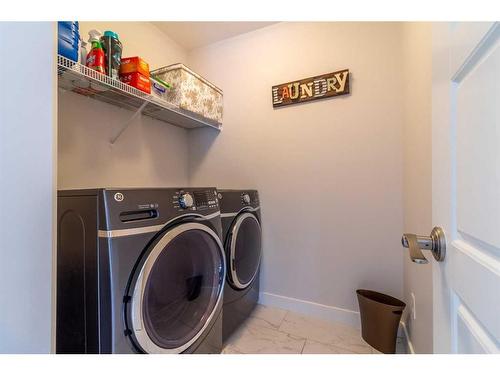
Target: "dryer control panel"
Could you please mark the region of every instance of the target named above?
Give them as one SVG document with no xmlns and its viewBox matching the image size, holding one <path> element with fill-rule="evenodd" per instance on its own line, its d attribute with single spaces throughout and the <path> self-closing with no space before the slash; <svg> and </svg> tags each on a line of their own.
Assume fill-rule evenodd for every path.
<svg viewBox="0 0 500 375">
<path fill-rule="evenodd" d="M 241 194 L 241 202 L 243 206 L 259 205 L 259 200 L 257 192 L 254 190 L 250 190 L 248 191 L 243 191 Z"/>
<path fill-rule="evenodd" d="M 260 205 L 259 195 L 257 190 L 229 190 L 220 189 L 218 192 L 219 204 L 221 213 L 235 213 L 239 212 L 242 208 L 252 208 L 257 209 Z"/>
</svg>

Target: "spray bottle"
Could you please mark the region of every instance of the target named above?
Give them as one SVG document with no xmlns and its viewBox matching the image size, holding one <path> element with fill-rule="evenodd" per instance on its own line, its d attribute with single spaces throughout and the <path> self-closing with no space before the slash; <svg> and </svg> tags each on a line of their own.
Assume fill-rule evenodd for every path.
<svg viewBox="0 0 500 375">
<path fill-rule="evenodd" d="M 86 46 L 87 46 L 87 42 L 84 41 L 83 38 L 80 37 L 80 51 L 79 60 L 80 64 L 85 65 L 86 65 L 86 61 L 87 55 L 88 54 Z"/>
<path fill-rule="evenodd" d="M 106 74 L 105 67 L 105 54 L 100 41 L 101 31 L 93 29 L 89 31 L 89 43 L 91 43 L 91 47 L 90 51 L 87 56 L 86 62 L 86 66 L 101 73 Z"/>
</svg>

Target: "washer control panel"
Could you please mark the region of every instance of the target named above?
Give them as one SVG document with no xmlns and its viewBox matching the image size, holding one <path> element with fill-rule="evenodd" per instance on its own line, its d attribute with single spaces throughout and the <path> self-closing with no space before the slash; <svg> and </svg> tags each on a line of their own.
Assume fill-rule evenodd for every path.
<svg viewBox="0 0 500 375">
<path fill-rule="evenodd" d="M 210 209 L 218 209 L 218 202 L 217 193 L 215 189 L 201 189 L 199 190 L 181 190 L 177 191 L 173 196 L 173 202 L 174 207 L 181 211 L 186 210 L 196 211 L 200 211 Z"/>
<path fill-rule="evenodd" d="M 181 193 L 179 197 L 179 204 L 181 208 L 185 209 L 193 207 L 194 203 L 194 199 L 193 196 L 189 193 Z"/>
</svg>

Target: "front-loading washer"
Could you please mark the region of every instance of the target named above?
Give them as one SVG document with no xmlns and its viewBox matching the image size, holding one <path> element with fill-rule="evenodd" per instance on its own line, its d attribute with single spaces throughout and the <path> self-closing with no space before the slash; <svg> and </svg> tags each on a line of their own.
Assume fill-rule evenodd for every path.
<svg viewBox="0 0 500 375">
<path fill-rule="evenodd" d="M 261 229 L 261 217 L 259 196 L 256 190 L 219 190 L 218 195 L 221 214 L 222 230 L 227 263 L 226 286 L 224 290 L 223 321 L 223 341 L 227 340 L 230 336 L 248 317 L 258 302 L 259 294 L 259 285 L 260 265 L 262 256 Z"/>
<path fill-rule="evenodd" d="M 226 269 L 216 188 L 152 188 L 148 189 L 99 189 L 58 191 L 58 219 L 56 353 L 220 353 L 222 348 L 222 304 Z"/>
</svg>

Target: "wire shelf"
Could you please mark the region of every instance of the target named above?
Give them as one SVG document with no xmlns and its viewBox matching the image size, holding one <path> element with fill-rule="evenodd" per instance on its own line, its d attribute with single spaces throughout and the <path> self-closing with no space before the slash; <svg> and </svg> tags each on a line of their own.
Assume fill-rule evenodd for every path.
<svg viewBox="0 0 500 375">
<path fill-rule="evenodd" d="M 93 70 L 79 63 L 58 55 L 57 65 L 58 65 L 58 87 L 70 91 L 123 108 L 134 111 L 141 110 L 141 113 L 148 116 L 168 123 L 179 127 L 188 128 L 210 127 L 221 131 L 222 124 L 212 120 L 205 118 L 194 113 L 180 108 L 166 101 L 149 94 L 143 92 L 131 86 Z"/>
</svg>

